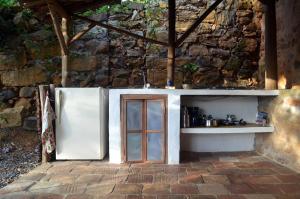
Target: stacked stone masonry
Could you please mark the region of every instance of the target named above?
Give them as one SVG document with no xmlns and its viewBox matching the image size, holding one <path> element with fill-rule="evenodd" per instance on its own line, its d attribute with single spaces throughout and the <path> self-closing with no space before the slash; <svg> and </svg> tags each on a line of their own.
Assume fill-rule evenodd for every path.
<svg viewBox="0 0 300 199">
<path fill-rule="evenodd" d="M 261 32 L 262 9 L 260 3 L 255 0 L 225 0 L 218 8 L 209 15 L 199 27 L 176 51 L 176 67 L 175 82 L 177 89 L 182 86 L 184 74 L 182 68 L 183 64 L 192 63 L 197 64 L 200 68 L 192 75 L 192 82 L 197 87 L 259 87 L 258 67 Z M 15 9 L 0 9 L 1 28 L 10 32 L 1 33 L 0 64 L 1 87 L 0 91 L 1 103 L 1 111 L 7 108 L 1 115 L 16 114 L 12 117 L 22 119 L 12 123 L 0 120 L 3 127 L 20 126 L 26 123 L 26 119 L 32 121 L 34 114 L 34 102 L 33 95 L 24 97 L 21 94 L 22 90 L 35 87 L 40 84 L 54 84 L 59 86 L 61 81 L 61 70 L 60 49 L 51 24 L 44 23 L 46 19 Z M 71 45 L 71 77 L 72 85 L 78 87 L 142 87 L 145 80 L 155 87 L 164 87 L 166 83 L 166 62 L 167 48 L 152 44 L 99 27 L 94 27 L 90 32 Z M 167 4 L 163 0 L 150 6 L 131 2 L 123 9 L 112 9 L 106 13 L 93 14 L 90 18 L 126 29 L 140 35 L 146 35 L 161 41 L 167 41 Z M 212 1 L 208 0 L 187 1 L 179 0 L 177 4 L 177 37 L 181 36 L 199 15 L 207 9 Z M 74 33 L 88 25 L 81 21 L 74 21 L 73 26 Z M 15 109 L 22 106 L 22 111 Z"/>
</svg>

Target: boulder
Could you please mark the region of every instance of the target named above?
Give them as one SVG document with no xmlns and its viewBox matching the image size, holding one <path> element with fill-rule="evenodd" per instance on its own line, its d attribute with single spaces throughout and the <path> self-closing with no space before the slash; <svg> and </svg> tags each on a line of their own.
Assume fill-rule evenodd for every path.
<svg viewBox="0 0 300 199">
<path fill-rule="evenodd" d="M 230 55 L 230 51 L 228 50 L 226 50 L 218 48 L 210 48 L 209 53 L 210 51 L 210 54 L 217 57 L 226 58 Z"/>
<path fill-rule="evenodd" d="M 241 67 L 242 63 L 242 61 L 239 57 L 235 56 L 231 56 L 228 61 L 225 67 L 223 68 L 226 70 L 236 71 L 237 70 Z"/>
<path fill-rule="evenodd" d="M 168 31 L 166 30 L 157 30 L 155 33 L 156 39 L 160 41 L 164 41 L 162 42 L 168 41 Z"/>
<path fill-rule="evenodd" d="M 93 54 L 102 53 L 108 53 L 109 51 L 109 42 L 107 41 L 100 41 L 97 39 L 93 39 L 88 41 L 85 43 L 86 48 Z"/>
<path fill-rule="evenodd" d="M 97 57 L 97 68 L 108 68 L 109 64 L 109 55 L 103 54 L 95 56 Z"/>
<path fill-rule="evenodd" d="M 27 30 L 31 30 L 33 28 L 29 22 L 29 17 L 24 13 L 26 12 L 20 11 L 22 12 L 18 12 L 15 16 L 14 15 L 13 22 L 18 28 Z"/>
<path fill-rule="evenodd" d="M 0 92 L 0 101 L 7 101 L 17 96 L 15 92 L 12 90 L 4 90 Z"/>
<path fill-rule="evenodd" d="M 8 104 L 1 102 L 0 103 L 0 112 L 7 108 L 9 108 Z"/>
<path fill-rule="evenodd" d="M 32 59 L 46 59 L 61 55 L 61 52 L 59 44 L 54 34 L 50 31 L 42 29 L 33 33 L 32 33 L 25 38 L 24 44 L 28 53 Z"/>
<path fill-rule="evenodd" d="M 16 101 L 14 106 L 15 108 L 20 107 L 24 107 L 25 110 L 29 110 L 31 108 L 31 104 L 29 99 L 25 98 L 21 98 Z"/>
<path fill-rule="evenodd" d="M 128 49 L 127 52 L 127 56 L 132 57 L 139 57 L 143 56 L 143 51 L 139 49 Z"/>
<path fill-rule="evenodd" d="M 166 85 L 166 81 L 167 77 L 166 74 L 166 70 L 149 69 L 148 69 L 147 73 L 147 77 L 148 83 L 150 83 L 151 86 L 162 87 Z"/>
<path fill-rule="evenodd" d="M 128 78 L 114 78 L 112 83 L 112 87 L 117 88 L 123 87 L 127 87 L 128 85 Z"/>
<path fill-rule="evenodd" d="M 96 53 L 108 53 L 109 51 L 109 42 L 107 41 L 100 41 L 96 48 Z"/>
<path fill-rule="evenodd" d="M 220 39 L 219 42 L 219 46 L 222 48 L 227 49 L 231 49 L 235 47 L 237 38 L 233 37 L 228 39 L 223 38 L 225 39 Z"/>
<path fill-rule="evenodd" d="M 37 117 L 28 117 L 24 119 L 23 125 L 23 129 L 30 131 L 37 131 Z"/>
<path fill-rule="evenodd" d="M 210 70 L 203 72 L 198 72 L 193 75 L 193 80 L 194 84 L 198 87 L 209 87 L 216 84 L 219 80 L 220 82 L 220 75 L 219 71 L 215 68 L 211 68 Z"/>
<path fill-rule="evenodd" d="M 6 86 L 24 86 L 35 85 L 39 83 L 42 83 L 47 81 L 47 74 L 43 67 L 34 66 L 36 67 L 31 67 L 24 69 L 20 70 L 3 72 L 2 77 L 1 75 L 2 81 L 2 83 Z"/>
<path fill-rule="evenodd" d="M 95 56 L 91 56 L 80 55 L 76 56 L 73 56 L 71 59 L 70 66 L 71 70 L 76 71 L 88 71 L 96 69 L 97 63 L 97 57 Z"/>
<path fill-rule="evenodd" d="M 40 29 L 42 30 L 39 30 L 30 34 L 28 37 L 33 41 L 42 41 L 47 40 L 51 38 L 55 38 L 55 36 L 53 32 L 45 29 Z"/>
<path fill-rule="evenodd" d="M 22 115 L 24 107 L 20 106 L 22 107 L 8 108 L 6 109 L 1 112 L 0 113 L 0 128 L 14 127 L 18 127 L 22 125 Z"/>
<path fill-rule="evenodd" d="M 205 56 L 209 54 L 208 48 L 206 46 L 202 45 L 192 45 L 189 49 L 189 55 L 193 57 L 200 56 Z"/>
<path fill-rule="evenodd" d="M 19 96 L 22 97 L 29 98 L 33 97 L 34 93 L 35 95 L 36 88 L 34 87 L 22 87 L 19 92 Z"/>
<path fill-rule="evenodd" d="M 144 85 L 144 75 L 145 75 L 141 69 L 134 69 L 131 74 L 130 79 L 129 77 L 129 82 L 130 86 L 134 87 L 135 86 L 139 86 Z"/>
<path fill-rule="evenodd" d="M 129 76 L 129 71 L 124 69 L 115 69 L 112 71 L 113 77 L 122 78 L 128 78 Z"/>
<path fill-rule="evenodd" d="M 0 71 L 7 70 L 13 70 L 18 69 L 26 65 L 27 61 L 26 53 L 25 53 L 24 49 L 20 48 L 19 50 L 13 51 L 4 52 L 0 52 Z"/>
<path fill-rule="evenodd" d="M 244 40 L 245 44 L 244 51 L 249 52 L 251 53 L 256 51 L 257 47 L 257 43 L 256 39 L 249 38 Z"/>
</svg>

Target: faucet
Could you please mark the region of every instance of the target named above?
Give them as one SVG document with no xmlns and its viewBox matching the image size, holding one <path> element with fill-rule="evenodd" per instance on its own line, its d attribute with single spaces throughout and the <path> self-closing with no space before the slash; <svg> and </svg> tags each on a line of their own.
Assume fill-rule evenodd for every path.
<svg viewBox="0 0 300 199">
<path fill-rule="evenodd" d="M 145 71 L 142 72 L 143 77 L 143 81 L 144 85 L 143 84 L 143 89 L 147 89 L 150 88 L 150 84 L 146 82 L 146 78 Z"/>
</svg>

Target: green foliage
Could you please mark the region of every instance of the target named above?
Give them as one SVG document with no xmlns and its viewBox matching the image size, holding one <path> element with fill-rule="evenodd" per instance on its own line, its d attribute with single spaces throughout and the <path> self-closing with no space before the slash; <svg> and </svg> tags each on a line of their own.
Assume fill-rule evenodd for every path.
<svg viewBox="0 0 300 199">
<path fill-rule="evenodd" d="M 189 72 L 192 73 L 196 72 L 199 68 L 200 67 L 196 64 L 192 63 L 188 63 L 188 64 L 183 65 L 183 68 L 185 72 Z"/>
<path fill-rule="evenodd" d="M 2 7 L 6 8 L 13 7 L 17 6 L 18 4 L 17 0 L 0 0 L 0 9 Z"/>
</svg>

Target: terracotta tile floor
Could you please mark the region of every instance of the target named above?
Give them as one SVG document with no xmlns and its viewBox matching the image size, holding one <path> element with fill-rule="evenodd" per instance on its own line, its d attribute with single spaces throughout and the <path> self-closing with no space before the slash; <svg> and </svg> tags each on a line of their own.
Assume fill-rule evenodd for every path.
<svg viewBox="0 0 300 199">
<path fill-rule="evenodd" d="M 115 198 L 134 199 L 139 198 L 150 199 L 163 199 L 167 198 L 174 199 L 273 199 L 300 199 L 300 175 L 265 158 L 254 153 L 227 153 L 209 154 L 183 153 L 181 156 L 183 160 L 180 165 L 145 164 L 121 165 L 116 165 L 108 164 L 107 161 L 71 161 L 55 162 L 48 164 L 41 165 L 27 174 L 21 177 L 16 181 L 0 190 L 0 198 L 49 198 L 58 199 L 63 198 L 68 199 L 111 198 Z"/>
</svg>

